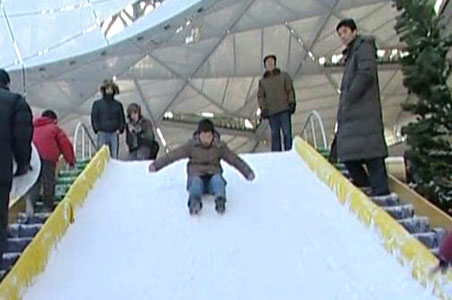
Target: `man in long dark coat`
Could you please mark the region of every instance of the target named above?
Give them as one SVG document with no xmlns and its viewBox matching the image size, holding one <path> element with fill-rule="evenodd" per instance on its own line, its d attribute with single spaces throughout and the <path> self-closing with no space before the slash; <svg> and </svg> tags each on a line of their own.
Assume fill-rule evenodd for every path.
<svg viewBox="0 0 452 300">
<path fill-rule="evenodd" d="M 345 63 L 341 86 L 340 101 L 337 116 L 338 127 L 337 136 L 337 154 L 339 159 L 345 163 L 354 184 L 360 187 L 371 187 L 371 196 L 385 196 L 389 194 L 386 166 L 384 160 L 388 155 L 383 126 L 376 55 L 375 38 L 368 36 L 362 36 L 358 34 L 355 22 L 351 18 L 340 21 L 336 29 L 341 40 L 346 47 L 344 51 Z M 362 166 L 366 166 L 367 170 Z"/>
</svg>

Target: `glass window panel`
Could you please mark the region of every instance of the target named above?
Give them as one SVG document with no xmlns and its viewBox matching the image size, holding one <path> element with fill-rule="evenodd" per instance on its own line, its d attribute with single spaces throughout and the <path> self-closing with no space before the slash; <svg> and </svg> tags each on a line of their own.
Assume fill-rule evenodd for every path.
<svg viewBox="0 0 452 300">
<path fill-rule="evenodd" d="M 24 58 L 31 56 L 51 46 L 63 43 L 78 34 L 80 34 L 91 26 L 95 24 L 94 18 L 90 8 L 85 8 L 72 11 L 49 15 L 34 15 L 23 17 L 15 17 L 9 19 L 14 36 L 18 43 L 21 53 Z"/>
<path fill-rule="evenodd" d="M 48 51 L 49 52 L 41 56 L 36 56 L 36 52 L 32 57 L 24 60 L 27 67 L 35 66 L 41 64 L 47 63 L 83 54 L 97 49 L 103 47 L 107 45 L 105 39 L 98 30 L 94 30 L 84 35 L 82 35 L 59 46 Z"/>
<path fill-rule="evenodd" d="M 266 28 L 264 31 L 264 56 L 270 54 L 275 54 L 277 57 L 277 67 L 285 69 L 287 65 L 287 61 L 289 41 L 290 35 L 289 30 L 284 26 L 276 26 L 274 27 Z"/>
<path fill-rule="evenodd" d="M 48 11 L 51 9 L 58 10 L 65 9 L 69 10 L 71 6 L 80 7 L 79 6 L 86 1 L 80 0 L 32 0 L 34 1 L 26 0 L 2 0 L 3 4 L 8 15 L 27 14 L 40 13 L 44 10 Z"/>
<path fill-rule="evenodd" d="M 13 43 L 11 39 L 7 24 L 6 23 L 4 18 L 2 17 L 0 21 L 0 43 L 2 46 L 2 51 L 0 51 L 0 66 L 3 67 L 9 66 L 16 61 L 17 61 L 17 56 L 14 49 Z"/>
<path fill-rule="evenodd" d="M 92 1 L 93 5 L 95 11 L 97 16 L 102 20 L 103 20 L 120 11 L 132 3 L 134 3 L 138 0 L 111 0 L 107 1 L 103 0 L 99 0 L 95 1 Z"/>
<path fill-rule="evenodd" d="M 237 65 L 237 69 L 238 75 L 254 73 L 252 74 L 259 74 L 263 71 L 263 67 L 261 53 L 261 33 L 260 29 L 255 31 L 247 32 L 236 34 L 236 43 Z"/>
</svg>

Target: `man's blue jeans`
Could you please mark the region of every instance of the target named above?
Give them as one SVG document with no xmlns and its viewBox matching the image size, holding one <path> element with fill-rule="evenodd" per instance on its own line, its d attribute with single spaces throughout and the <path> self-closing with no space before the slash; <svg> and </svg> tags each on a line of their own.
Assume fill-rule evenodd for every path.
<svg viewBox="0 0 452 300">
<path fill-rule="evenodd" d="M 99 131 L 101 132 L 98 132 L 97 140 L 98 148 L 100 148 L 104 145 L 108 145 L 111 155 L 112 158 L 118 158 L 119 142 L 119 138 L 117 133 L 115 132 L 105 132 Z"/>
<path fill-rule="evenodd" d="M 284 142 L 284 150 L 287 151 L 291 150 L 292 146 L 292 131 L 291 116 L 289 111 L 285 111 L 274 115 L 269 116 L 269 121 L 271 132 L 271 151 L 282 151 L 281 140 L 281 129 L 283 134 Z"/>
</svg>

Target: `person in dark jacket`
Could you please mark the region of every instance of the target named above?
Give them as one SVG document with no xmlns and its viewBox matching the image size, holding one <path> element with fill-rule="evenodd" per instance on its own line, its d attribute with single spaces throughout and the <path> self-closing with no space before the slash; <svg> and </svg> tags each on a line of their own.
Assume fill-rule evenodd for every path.
<svg viewBox="0 0 452 300">
<path fill-rule="evenodd" d="M 276 55 L 268 55 L 263 60 L 266 71 L 259 82 L 258 93 L 258 105 L 261 111 L 261 118 L 268 119 L 271 131 L 271 151 L 282 151 L 281 140 L 281 130 L 284 138 L 284 151 L 292 150 L 292 132 L 291 115 L 295 112 L 296 106 L 295 92 L 292 80 L 289 74 L 276 68 Z"/>
<path fill-rule="evenodd" d="M 380 98 L 378 74 L 376 56 L 376 47 L 374 38 L 358 35 L 356 24 L 352 19 L 345 19 L 338 24 L 336 30 L 341 40 L 346 47 L 343 53 L 345 58 L 345 65 L 342 78 L 340 98 L 337 116 L 338 127 L 336 141 L 338 159 L 343 162 L 348 170 L 354 184 L 360 187 L 371 187 L 371 196 L 385 196 L 389 195 L 386 166 L 384 161 L 388 154 L 385 139 Z M 363 168 L 363 164 L 367 166 L 367 171 Z"/>
<path fill-rule="evenodd" d="M 9 91 L 10 79 L 9 74 L 4 70 L 0 68 L 0 147 L 1 151 L 0 156 L 0 264 L 2 255 L 6 251 L 7 241 L 8 211 L 9 205 L 9 196 L 11 188 L 13 176 L 13 158 L 17 164 L 15 176 L 20 176 L 25 174 L 30 170 L 31 146 L 33 132 L 32 117 L 31 109 L 22 96 Z"/>
<path fill-rule="evenodd" d="M 187 181 L 187 187 L 189 194 L 188 206 L 190 214 L 196 214 L 201 210 L 202 206 L 201 197 L 207 191 L 215 196 L 215 207 L 217 212 L 221 214 L 225 212 L 225 205 L 226 199 L 225 190 L 226 182 L 222 175 L 223 171 L 220 162 L 222 159 L 239 170 L 246 179 L 251 181 L 255 179 L 255 174 L 246 162 L 242 160 L 239 156 L 229 149 L 227 145 L 220 140 L 220 135 L 215 131 L 213 123 L 207 119 L 203 119 L 198 123 L 198 127 L 193 136 L 193 138 L 184 145 L 162 156 L 149 165 L 149 172 L 155 172 L 180 159 L 189 158 L 187 169 L 188 176 Z"/>
<path fill-rule="evenodd" d="M 43 201 L 46 209 L 49 212 L 53 210 L 55 193 L 55 172 L 56 166 L 61 154 L 62 154 L 67 163 L 73 168 L 76 162 L 75 158 L 73 146 L 71 142 L 65 133 L 57 124 L 57 116 L 55 112 L 51 110 L 47 110 L 42 113 L 41 117 L 36 119 L 33 124 L 34 126 L 33 143 L 35 144 L 41 160 L 41 168 L 38 180 L 32 188 L 29 197 L 33 206 L 38 198 L 39 198 L 42 186 Z"/>
<path fill-rule="evenodd" d="M 113 158 L 118 158 L 119 142 L 119 135 L 123 133 L 125 129 L 125 119 L 123 107 L 121 103 L 113 98 L 115 95 L 119 94 L 119 87 L 111 80 L 105 80 L 100 89 L 102 94 L 102 98 L 94 102 L 91 113 L 91 121 L 93 130 L 99 136 L 97 141 L 99 149 L 104 145 L 108 145 Z"/>
<path fill-rule="evenodd" d="M 126 128 L 126 142 L 129 148 L 129 160 L 140 160 L 155 159 L 159 150 L 159 146 L 155 139 L 151 121 L 143 117 L 141 113 L 141 107 L 135 103 L 131 103 L 127 109 L 127 116 L 128 122 Z"/>
</svg>

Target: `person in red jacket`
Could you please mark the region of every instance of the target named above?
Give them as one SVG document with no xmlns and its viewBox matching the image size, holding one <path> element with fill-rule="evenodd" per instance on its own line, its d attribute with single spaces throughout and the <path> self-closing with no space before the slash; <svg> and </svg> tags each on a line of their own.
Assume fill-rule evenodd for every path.
<svg viewBox="0 0 452 300">
<path fill-rule="evenodd" d="M 34 126 L 33 143 L 35 144 L 41 160 L 41 172 L 38 180 L 31 190 L 30 193 L 30 199 L 33 205 L 39 197 L 42 187 L 44 205 L 46 210 L 50 212 L 53 208 L 54 204 L 55 184 L 55 168 L 61 154 L 62 154 L 67 163 L 72 167 L 74 166 L 76 162 L 72 143 L 62 129 L 57 124 L 57 116 L 55 112 L 51 110 L 47 110 L 42 113 L 40 118 L 35 119 L 33 124 Z"/>
<path fill-rule="evenodd" d="M 439 262 L 437 266 L 433 269 L 432 273 L 436 273 L 436 272 L 440 271 L 444 274 L 447 270 L 452 264 L 452 231 L 451 231 L 446 234 L 446 235 L 441 243 L 439 250 Z"/>
</svg>

